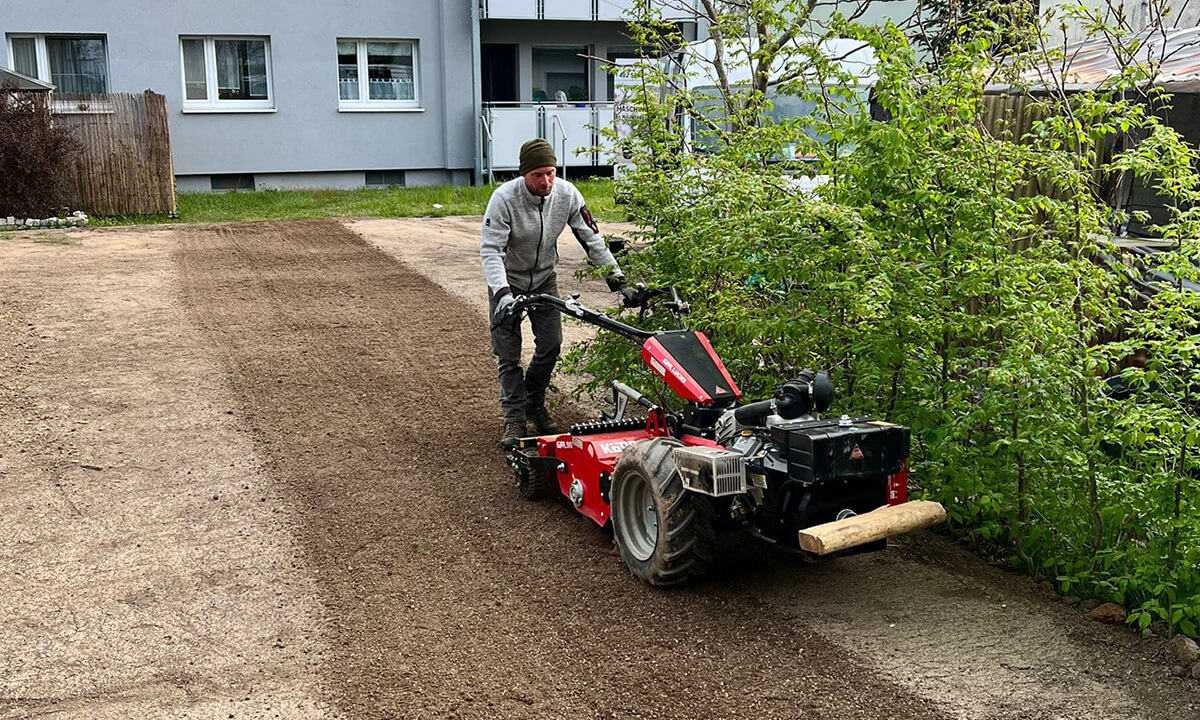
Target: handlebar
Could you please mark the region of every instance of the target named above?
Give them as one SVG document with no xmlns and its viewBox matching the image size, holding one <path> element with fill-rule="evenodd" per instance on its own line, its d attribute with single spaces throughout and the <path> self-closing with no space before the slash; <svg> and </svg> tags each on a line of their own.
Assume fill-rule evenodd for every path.
<svg viewBox="0 0 1200 720">
<path fill-rule="evenodd" d="M 638 307 L 641 311 L 639 318 L 650 305 L 650 301 L 656 298 L 669 296 L 670 300 L 663 302 L 662 306 L 678 318 L 690 312 L 690 306 L 685 302 L 681 300 L 676 289 L 672 286 L 660 288 L 648 288 L 639 283 L 632 291 L 631 295 L 626 296 L 625 307 Z"/>
<path fill-rule="evenodd" d="M 493 318 L 491 326 L 493 330 L 531 308 L 541 305 L 551 306 L 577 319 L 603 328 L 640 343 L 654 335 L 653 331 L 644 330 L 616 320 L 601 312 L 586 306 L 578 301 L 578 294 L 573 294 L 566 299 L 546 294 L 528 294 L 518 296 L 506 309 L 502 317 Z M 634 288 L 622 289 L 623 305 L 629 308 L 639 308 L 639 321 L 644 318 L 645 311 L 650 307 L 650 301 L 656 298 L 670 296 L 670 300 L 662 303 L 663 307 L 672 313 L 683 326 L 681 316 L 689 312 L 689 306 L 680 299 L 675 287 L 648 288 L 640 284 Z"/>
<path fill-rule="evenodd" d="M 494 320 L 492 327 L 494 329 L 532 307 L 543 305 L 551 306 L 577 319 L 606 329 L 640 343 L 655 334 L 651 331 L 643 330 L 623 323 L 578 302 L 576 294 L 565 300 L 549 294 L 518 295 L 516 300 L 508 306 L 503 317 Z"/>
</svg>

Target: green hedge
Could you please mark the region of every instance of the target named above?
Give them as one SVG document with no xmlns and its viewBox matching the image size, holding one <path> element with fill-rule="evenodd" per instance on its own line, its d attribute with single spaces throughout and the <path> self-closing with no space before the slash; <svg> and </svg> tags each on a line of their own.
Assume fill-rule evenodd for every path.
<svg viewBox="0 0 1200 720">
<path fill-rule="evenodd" d="M 1175 243 L 1162 259 L 1178 276 L 1196 279 L 1198 224 L 1196 154 L 1148 108 L 1167 100 L 1135 96 L 1136 71 L 1090 93 L 1040 95 L 1027 99 L 1039 118 L 1015 137 L 987 118 L 983 90 L 998 66 L 986 33 L 949 50 L 938 67 L 922 66 L 897 30 L 838 27 L 872 44 L 880 61 L 874 96 L 887 122 L 835 109 L 850 102 L 823 103 L 848 81 L 823 59 L 777 47 L 778 57 L 754 56 L 783 75 L 827 80 L 823 91 L 797 80 L 785 85 L 791 94 L 809 94 L 828 115 L 774 123 L 763 120 L 766 100 L 752 89 L 734 88 L 718 116 L 683 93 L 668 105 L 654 89 L 667 82 L 652 66 L 634 69 L 649 91 L 637 97 L 633 135 L 624 142 L 635 168 L 617 189 L 629 199 L 629 216 L 645 229 L 625 266 L 632 278 L 680 287 L 693 304 L 692 324 L 710 337 L 749 399 L 758 399 L 803 367 L 828 368 L 841 394 L 833 412 L 872 413 L 914 428 L 913 491 L 946 504 L 955 536 L 1037 577 L 1055 580 L 1062 591 L 1114 600 L 1131 608 L 1130 622 L 1144 626 L 1159 618 L 1195 636 L 1200 619 L 1200 462 L 1198 294 L 1163 284 L 1146 307 L 1133 300 L 1120 253 L 1105 241 L 1125 218 L 1103 202 L 1103 181 L 1119 172 L 1139 175 L 1172 199 L 1172 222 L 1160 231 Z M 602 382 L 617 376 L 647 389 L 654 386 L 623 342 L 603 337 L 573 355 L 574 366 Z M 719 130 L 722 143 L 710 156 L 681 154 L 680 110 Z M 789 168 L 773 161 L 792 142 L 816 155 L 816 163 Z M 798 191 L 791 173 L 825 176 L 829 180 L 813 193 Z M 1104 155 L 1111 138 L 1124 138 L 1129 149 Z M 767 11 L 766 32 L 785 22 Z"/>
</svg>

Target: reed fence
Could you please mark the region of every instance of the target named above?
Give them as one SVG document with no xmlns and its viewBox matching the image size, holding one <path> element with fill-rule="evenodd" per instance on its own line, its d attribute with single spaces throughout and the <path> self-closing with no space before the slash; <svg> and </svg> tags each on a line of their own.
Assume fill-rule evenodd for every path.
<svg viewBox="0 0 1200 720">
<path fill-rule="evenodd" d="M 141 94 L 123 93 L 96 95 L 55 93 L 49 96 L 55 124 L 69 129 L 80 145 L 79 155 L 69 167 L 64 185 L 63 205 L 97 215 L 174 214 L 177 210 L 170 142 L 166 98 L 162 95 L 147 91 Z"/>
<path fill-rule="evenodd" d="M 1034 124 L 1047 118 L 1050 113 L 1046 105 L 1030 95 L 1012 94 L 988 94 L 983 97 L 982 125 L 995 137 L 1007 137 L 1017 142 L 1027 142 L 1026 138 L 1033 130 Z M 1096 166 L 1091 178 L 1093 190 L 1099 198 L 1115 207 L 1123 206 L 1128 199 L 1131 178 L 1126 174 L 1103 172 L 1102 164 L 1110 161 L 1114 153 L 1123 149 L 1130 138 L 1117 134 L 1110 134 L 1095 140 Z M 1030 197 L 1041 195 L 1062 199 L 1064 191 L 1056 188 L 1052 178 L 1042 177 L 1031 177 L 1014 193 L 1018 197 Z"/>
</svg>

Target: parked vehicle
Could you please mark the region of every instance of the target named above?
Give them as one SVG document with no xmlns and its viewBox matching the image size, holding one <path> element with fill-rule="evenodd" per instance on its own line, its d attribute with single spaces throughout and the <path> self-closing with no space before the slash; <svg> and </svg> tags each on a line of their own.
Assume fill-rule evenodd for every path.
<svg viewBox="0 0 1200 720">
<path fill-rule="evenodd" d="M 1186 278 L 1178 278 L 1160 265 L 1159 258 L 1161 254 L 1174 248 L 1176 242 L 1154 238 L 1129 236 L 1117 238 L 1112 242 L 1117 252 L 1103 256 L 1105 260 L 1119 267 L 1124 267 L 1135 304 L 1140 307 L 1148 305 L 1156 294 L 1167 288 L 1180 288 L 1185 292 L 1200 293 L 1200 283 Z M 1107 378 L 1106 396 L 1119 400 L 1127 400 L 1135 397 L 1136 393 L 1123 375 L 1118 372 Z M 1144 367 L 1148 358 L 1143 350 L 1125 359 L 1123 366 Z M 1196 386 L 1190 394 L 1192 399 L 1189 405 L 1192 412 L 1200 412 L 1200 386 Z M 1109 451 L 1113 452 L 1115 448 L 1109 447 Z M 1151 386 L 1158 388 L 1157 382 Z"/>
<path fill-rule="evenodd" d="M 1178 282 L 1186 290 L 1193 292 L 1200 292 L 1200 283 L 1187 279 L 1180 279 L 1161 268 L 1158 259 L 1161 254 L 1174 248 L 1175 242 L 1149 237 L 1127 237 L 1114 238 L 1113 245 L 1120 250 L 1122 263 L 1129 268 L 1131 284 L 1135 291 L 1139 302 L 1144 305 L 1163 287 L 1174 287 Z"/>
<path fill-rule="evenodd" d="M 669 80 L 658 88 L 658 102 L 675 106 L 673 117 L 681 142 L 680 151 L 686 154 L 710 154 L 719 148 L 719 139 L 708 123 L 720 126 L 726 122 L 723 94 L 726 84 L 732 93 L 743 91 L 751 85 L 751 70 L 740 44 L 727 44 L 724 79 L 715 71 L 716 45 L 712 39 L 686 45 L 678 51 L 658 60 L 660 69 Z M 792 42 L 815 44 L 840 70 L 853 78 L 851 98 L 842 97 L 846 86 L 837 85 L 839 92 L 825 95 L 840 112 L 870 114 L 872 110 L 870 95 L 875 79 L 876 56 L 868 44 L 858 40 L 838 38 L 819 40 L 800 36 Z M 828 177 L 814 173 L 808 166 L 815 158 L 802 142 L 794 142 L 785 146 L 773 161 L 778 166 L 784 185 L 797 192 L 807 194 L 828 181 Z M 822 109 L 814 99 L 795 95 L 772 83 L 766 90 L 768 103 L 763 115 L 764 123 L 783 123 L 811 116 Z M 642 87 L 628 78 L 618 77 L 616 84 L 618 113 L 616 117 L 618 141 L 630 130 L 627 115 L 633 111 L 622 104 L 625 87 Z M 614 162 L 614 176 L 619 181 L 631 164 L 618 154 Z M 807 88 L 817 94 L 836 86 L 822 84 L 822 79 L 813 77 Z M 810 139 L 823 144 L 829 141 L 816 130 L 810 128 L 803 131 Z M 692 101 L 686 107 L 677 99 L 686 92 Z M 852 147 L 844 147 L 839 152 L 850 152 Z"/>
</svg>

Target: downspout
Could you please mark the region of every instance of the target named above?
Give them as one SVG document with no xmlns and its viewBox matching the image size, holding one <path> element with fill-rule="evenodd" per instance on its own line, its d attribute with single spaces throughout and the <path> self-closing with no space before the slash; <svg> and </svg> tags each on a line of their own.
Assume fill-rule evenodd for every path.
<svg viewBox="0 0 1200 720">
<path fill-rule="evenodd" d="M 478 186 L 483 183 L 482 110 L 481 47 L 480 24 L 480 5 L 485 0 L 467 0 L 471 9 L 471 45 L 473 100 L 473 116 L 472 123 L 475 146 L 475 156 L 473 184 Z"/>
<path fill-rule="evenodd" d="M 448 122 L 442 122 L 441 126 L 442 140 L 441 147 L 443 159 L 442 164 L 448 184 L 453 184 L 453 174 L 451 158 L 450 145 L 453 129 Z M 450 117 L 450 93 L 448 93 L 450 72 L 447 53 L 443 50 L 441 66 L 441 85 L 442 89 L 441 98 L 441 117 L 446 118 Z M 448 6 L 442 5 L 438 18 L 439 35 L 444 49 L 447 45 L 448 29 L 452 23 L 447 20 L 450 10 Z"/>
</svg>

